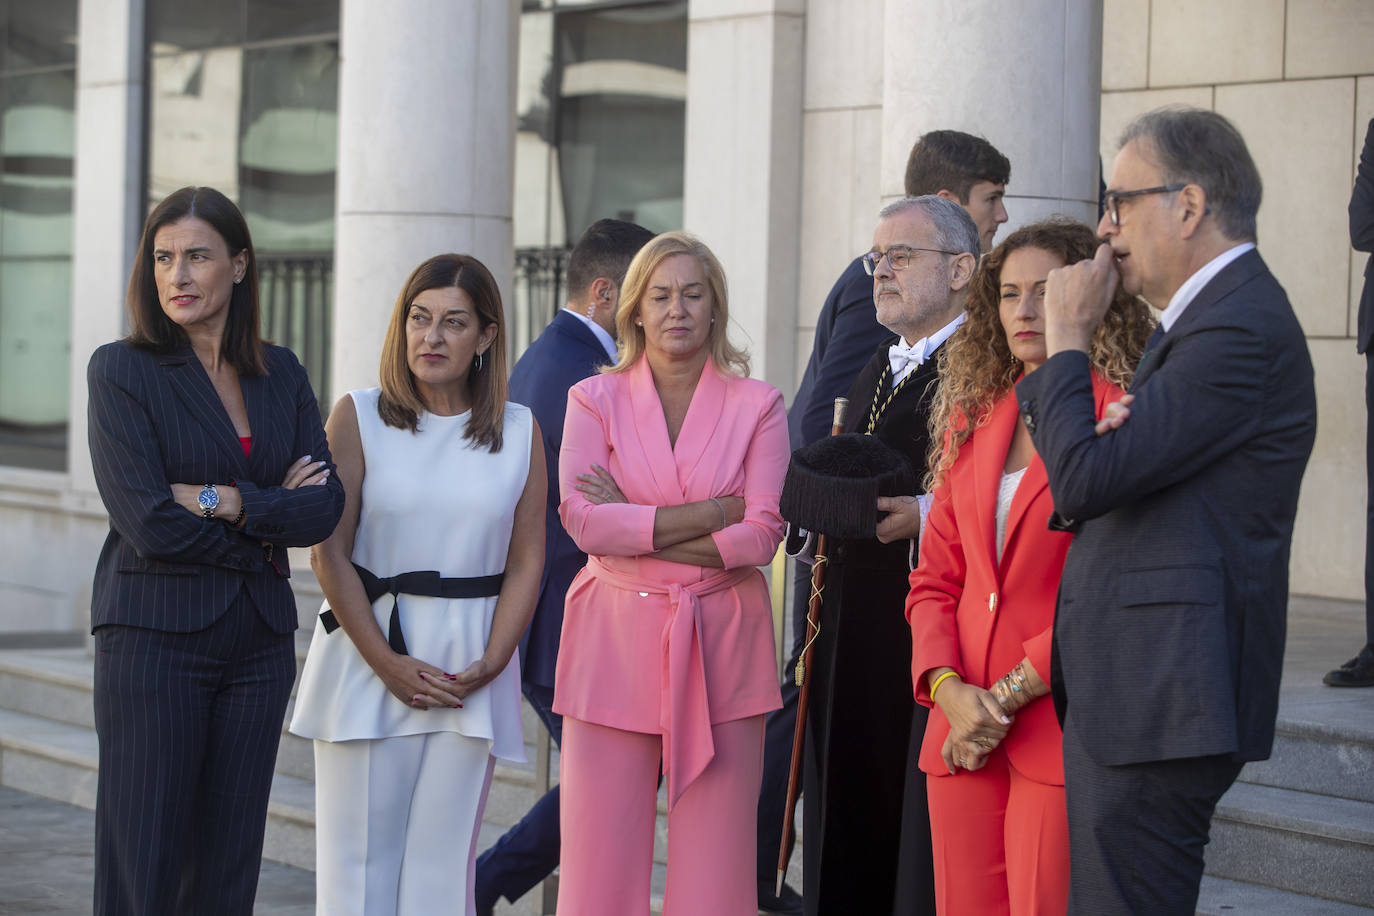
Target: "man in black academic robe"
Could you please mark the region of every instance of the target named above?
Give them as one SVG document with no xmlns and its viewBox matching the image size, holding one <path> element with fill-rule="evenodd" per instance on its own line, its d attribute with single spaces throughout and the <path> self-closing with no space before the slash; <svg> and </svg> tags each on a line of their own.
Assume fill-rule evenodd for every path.
<svg viewBox="0 0 1374 916">
<path fill-rule="evenodd" d="M 915 714 L 911 676 L 911 634 L 902 611 L 921 517 L 916 496 L 880 498 L 876 538 L 832 541 L 813 675 L 804 774 L 803 898 L 806 914 L 892 913 L 898 875 L 909 736 L 924 720 Z M 939 348 L 962 321 L 964 297 L 980 253 L 979 230 L 964 208 L 939 196 L 899 200 L 882 211 L 865 267 L 871 271 L 878 321 L 896 336 L 884 342 L 852 385 L 846 431 L 871 434 L 909 458 L 915 479 L 922 478 L 928 437 L 926 419 L 935 387 Z"/>
</svg>

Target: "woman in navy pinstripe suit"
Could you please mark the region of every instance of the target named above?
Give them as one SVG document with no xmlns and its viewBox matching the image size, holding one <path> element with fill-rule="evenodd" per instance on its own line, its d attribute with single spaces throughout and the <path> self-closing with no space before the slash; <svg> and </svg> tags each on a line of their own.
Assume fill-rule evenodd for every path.
<svg viewBox="0 0 1374 916">
<path fill-rule="evenodd" d="M 248 227 L 236 206 L 214 189 L 187 187 L 162 200 L 146 221 L 125 299 L 132 331 L 126 339 L 98 348 L 88 365 L 90 445 L 96 481 L 111 522 L 93 584 L 92 623 L 96 646 L 94 705 L 100 749 L 95 844 L 95 914 L 252 913 L 270 786 L 283 717 L 295 671 L 292 633 L 298 624 L 284 547 L 310 545 L 327 538 L 343 511 L 343 488 L 335 477 L 315 398 L 304 370 L 289 349 L 263 344 L 259 334 L 257 272 Z"/>
</svg>

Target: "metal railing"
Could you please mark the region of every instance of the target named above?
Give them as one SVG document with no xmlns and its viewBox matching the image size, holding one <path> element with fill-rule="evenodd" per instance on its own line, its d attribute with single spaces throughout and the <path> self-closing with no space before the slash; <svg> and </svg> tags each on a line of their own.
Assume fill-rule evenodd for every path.
<svg viewBox="0 0 1374 916">
<path fill-rule="evenodd" d="M 258 254 L 258 263 L 262 332 L 265 338 L 292 350 L 306 368 L 322 412 L 326 414 L 331 404 L 329 383 L 332 318 L 333 252 L 301 254 Z"/>
<path fill-rule="evenodd" d="M 562 247 L 518 248 L 515 253 L 511 303 L 508 310 L 509 334 L 509 356 L 511 364 L 545 328 L 564 304 L 565 293 L 563 282 L 568 250 Z"/>
</svg>

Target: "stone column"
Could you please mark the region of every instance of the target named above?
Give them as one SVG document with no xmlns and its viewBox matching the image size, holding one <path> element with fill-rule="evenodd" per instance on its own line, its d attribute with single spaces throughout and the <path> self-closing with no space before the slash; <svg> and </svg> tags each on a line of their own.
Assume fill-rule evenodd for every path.
<svg viewBox="0 0 1374 916">
<path fill-rule="evenodd" d="M 143 216 L 141 197 L 144 137 L 144 0 L 82 0 L 79 10 L 73 218 L 72 304 L 68 460 L 72 490 L 93 495 L 95 488 L 86 435 L 87 399 L 86 366 L 93 349 L 125 334 L 124 294 Z"/>
<path fill-rule="evenodd" d="M 407 274 L 428 256 L 451 251 L 473 254 L 489 267 L 502 290 L 508 320 L 513 266 L 512 213 L 516 48 L 519 8 L 515 0 L 342 0 L 340 37 L 339 138 L 331 390 L 337 396 L 351 389 L 376 384 L 379 354 L 387 320 Z"/>
<path fill-rule="evenodd" d="M 685 229 L 699 236 L 721 260 L 728 278 L 732 339 L 750 350 L 753 375 L 790 390 L 794 373 L 799 251 L 804 0 L 692 0 L 689 7 L 684 213 Z"/>
<path fill-rule="evenodd" d="M 1010 228 L 1059 211 L 1094 225 L 1097 221 L 1098 151 L 1103 0 L 1025 0 L 1012 6 L 983 0 L 884 0 L 882 29 L 884 62 L 882 184 L 884 200 L 902 196 L 905 161 L 916 138 L 930 130 L 949 127 L 984 136 L 1011 160 L 1011 179 L 1006 200 Z"/>
</svg>

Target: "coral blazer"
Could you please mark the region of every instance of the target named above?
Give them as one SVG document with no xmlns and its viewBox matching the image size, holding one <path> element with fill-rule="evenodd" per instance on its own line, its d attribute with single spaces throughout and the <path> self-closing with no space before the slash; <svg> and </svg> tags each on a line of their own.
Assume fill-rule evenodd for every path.
<svg viewBox="0 0 1374 916">
<path fill-rule="evenodd" d="M 936 488 L 920 550 L 920 563 L 911 574 L 906 613 L 913 635 L 912 672 L 916 701 L 932 707 L 919 758 L 920 769 L 933 776 L 949 776 L 940 754 L 950 726 L 942 711 L 930 699 L 926 674 L 933 669 L 950 666 L 968 683 L 986 688 L 1027 657 L 1043 681 L 1049 684 L 1053 622 L 1060 578 L 1072 534 L 1047 528 L 1054 507 L 1046 470 L 1038 455 L 1033 456 L 1014 495 L 1007 520 L 1004 552 L 999 566 L 996 557 L 996 509 L 999 484 L 1018 417 L 1015 391 L 1008 391 L 994 403 L 989 419 L 964 442 L 944 484 Z M 1062 734 L 1053 705 L 1046 696 L 1020 711 L 1001 747 L 1017 770 L 1040 783 L 1063 785 Z M 1093 379 L 1097 416 L 1124 392 L 1096 374 Z"/>
<path fill-rule="evenodd" d="M 790 451 L 781 392 L 761 381 L 724 375 L 709 361 L 703 370 L 675 446 L 670 445 L 665 418 L 646 360 L 625 372 L 588 377 L 570 389 L 559 464 L 562 520 L 573 541 L 591 557 L 568 591 L 555 678 L 555 710 L 563 715 L 628 731 L 663 734 L 671 802 L 713 756 L 709 725 L 760 714 L 780 706 L 770 601 L 765 578 L 755 567 L 771 562 L 784 529 L 777 505 Z M 745 520 L 712 534 L 726 570 L 665 561 L 655 556 L 653 532 L 656 509 L 726 495 L 744 497 Z M 607 467 L 629 502 L 593 505 L 576 488 L 577 474 L 588 473 L 594 463 Z"/>
</svg>

